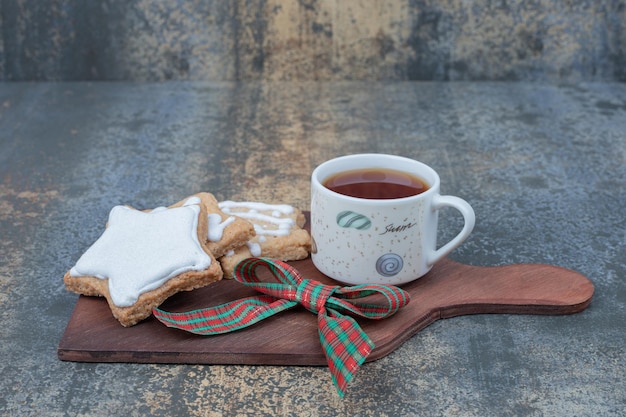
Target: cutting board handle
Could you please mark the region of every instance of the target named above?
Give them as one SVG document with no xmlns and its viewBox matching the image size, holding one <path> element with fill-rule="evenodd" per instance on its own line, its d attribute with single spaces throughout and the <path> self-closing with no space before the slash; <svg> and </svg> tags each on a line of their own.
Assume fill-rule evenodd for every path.
<svg viewBox="0 0 626 417">
<path fill-rule="evenodd" d="M 412 285 L 420 287 L 414 291 L 412 302 L 428 304 L 440 312 L 440 318 L 444 318 L 467 314 L 500 313 L 527 314 L 570 314 L 582 311 L 589 305 L 595 288 L 590 280 L 577 272 L 556 266 L 540 264 L 520 264 L 490 267 L 473 266 L 461 264 L 445 258 L 422 282 L 415 281 Z"/>
</svg>

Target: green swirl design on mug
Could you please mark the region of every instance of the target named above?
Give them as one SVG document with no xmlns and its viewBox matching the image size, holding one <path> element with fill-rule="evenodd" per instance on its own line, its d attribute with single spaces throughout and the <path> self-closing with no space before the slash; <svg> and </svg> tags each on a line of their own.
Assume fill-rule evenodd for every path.
<svg viewBox="0 0 626 417">
<path fill-rule="evenodd" d="M 371 223 L 370 219 L 366 216 L 352 211 L 341 211 L 337 216 L 337 223 L 340 227 L 347 228 L 354 228 L 358 230 L 366 230 L 371 227 Z"/>
</svg>

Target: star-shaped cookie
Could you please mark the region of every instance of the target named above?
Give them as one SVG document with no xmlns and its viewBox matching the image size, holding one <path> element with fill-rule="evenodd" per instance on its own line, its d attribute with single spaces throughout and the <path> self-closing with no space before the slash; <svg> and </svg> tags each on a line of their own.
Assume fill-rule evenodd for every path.
<svg viewBox="0 0 626 417">
<path fill-rule="evenodd" d="M 110 212 L 107 227 L 100 237 L 80 258 L 75 265 L 65 274 L 64 279 L 67 289 L 85 295 L 98 295 L 106 298 L 114 316 L 125 326 L 131 326 L 149 316 L 153 308 L 175 293 L 199 288 L 222 278 L 221 267 L 205 244 L 207 232 L 207 212 L 199 198 L 191 197 L 180 207 L 160 208 L 145 212 L 126 206 L 116 206 Z"/>
</svg>

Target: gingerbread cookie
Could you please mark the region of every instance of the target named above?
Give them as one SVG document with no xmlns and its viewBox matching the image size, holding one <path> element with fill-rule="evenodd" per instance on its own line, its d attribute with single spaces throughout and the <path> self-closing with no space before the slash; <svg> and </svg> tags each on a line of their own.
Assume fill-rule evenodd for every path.
<svg viewBox="0 0 626 417">
<path fill-rule="evenodd" d="M 247 241 L 245 245 L 231 251 L 219 259 L 223 269 L 225 277 L 232 277 L 235 266 L 242 260 L 251 257 L 267 257 L 286 261 L 304 259 L 309 255 L 311 243 L 310 234 L 302 228 L 305 222 L 304 214 L 298 209 L 292 206 L 284 204 L 269 204 L 258 202 L 246 202 L 224 201 L 219 203 L 220 208 L 224 213 L 242 218 L 253 224 L 256 235 Z"/>
<path fill-rule="evenodd" d="M 218 258 L 248 242 L 255 234 L 255 230 L 252 224 L 240 217 L 225 214 L 220 208 L 217 200 L 212 193 L 202 192 L 192 196 L 200 199 L 201 203 L 207 211 L 208 229 L 206 237 L 206 245 L 211 253 Z M 175 204 L 171 207 L 181 207 L 187 200 L 183 200 Z"/>
<path fill-rule="evenodd" d="M 205 286 L 222 278 L 222 271 L 219 264 L 206 246 L 208 215 L 204 205 L 199 197 L 194 196 L 185 200 L 180 206 L 164 207 L 145 212 L 126 206 L 116 206 L 111 210 L 105 231 L 64 276 L 65 285 L 68 290 L 84 295 L 105 297 L 115 317 L 125 326 L 132 326 L 150 315 L 152 310 L 173 294 Z"/>
</svg>

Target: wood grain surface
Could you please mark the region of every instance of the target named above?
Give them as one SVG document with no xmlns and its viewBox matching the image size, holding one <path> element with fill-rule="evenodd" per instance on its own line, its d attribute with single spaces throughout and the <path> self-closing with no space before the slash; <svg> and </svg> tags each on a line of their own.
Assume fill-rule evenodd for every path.
<svg viewBox="0 0 626 417">
<path fill-rule="evenodd" d="M 199 336 L 166 327 L 152 317 L 133 327 L 124 328 L 113 318 L 105 299 L 80 296 L 58 347 L 58 357 L 65 361 L 161 363 L 308 365 L 325 365 L 326 361 L 319 342 L 315 316 L 302 308 L 286 311 L 244 330 L 217 336 Z M 581 274 L 559 267 L 536 264 L 527 264 L 491 267 L 470 266 L 444 259 L 423 277 L 402 287 L 411 294 L 411 302 L 394 316 L 384 320 L 358 320 L 361 326 L 376 345 L 367 361 L 376 360 L 394 351 L 412 336 L 436 320 L 462 315 L 492 313 L 557 315 L 577 313 L 585 309 L 590 303 L 594 290 L 593 284 Z M 183 311 L 212 306 L 255 294 L 252 290 L 232 280 L 223 280 L 201 289 L 175 295 L 164 303 L 163 309 L 170 311 Z M 329 283 L 334 281 L 318 272 L 309 258 L 291 263 L 307 278 Z"/>
</svg>

